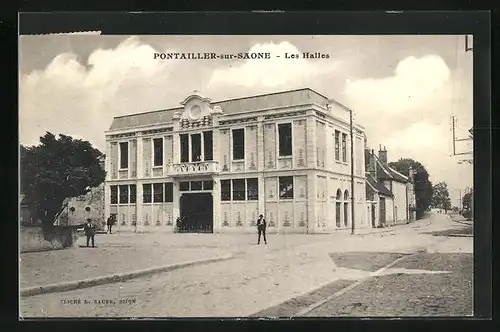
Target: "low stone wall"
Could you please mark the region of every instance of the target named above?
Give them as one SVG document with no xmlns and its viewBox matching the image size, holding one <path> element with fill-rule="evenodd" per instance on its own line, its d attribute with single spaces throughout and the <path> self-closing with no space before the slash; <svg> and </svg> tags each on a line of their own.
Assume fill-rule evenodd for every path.
<svg viewBox="0 0 500 332">
<path fill-rule="evenodd" d="M 47 239 L 45 239 L 44 232 L 40 226 L 35 226 L 29 227 L 21 226 L 20 231 L 20 249 L 21 253 L 27 252 L 40 251 L 55 250 L 73 247 L 76 244 L 78 236 L 72 227 L 68 226 L 58 226 L 54 227 L 53 231 Z"/>
</svg>

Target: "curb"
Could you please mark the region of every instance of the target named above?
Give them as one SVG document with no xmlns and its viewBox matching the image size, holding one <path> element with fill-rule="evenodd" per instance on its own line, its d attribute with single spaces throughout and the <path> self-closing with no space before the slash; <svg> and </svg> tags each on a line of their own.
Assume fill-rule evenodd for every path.
<svg viewBox="0 0 500 332">
<path fill-rule="evenodd" d="M 202 260 L 190 261 L 146 269 L 92 278 L 81 280 L 67 282 L 58 284 L 52 284 L 40 286 L 36 286 L 25 288 L 20 290 L 20 297 L 26 297 L 49 293 L 62 292 L 79 289 L 93 287 L 105 284 L 114 283 L 162 272 L 166 272 L 181 268 L 211 263 L 226 260 L 232 259 L 234 255 L 230 254 L 218 257 Z"/>
</svg>

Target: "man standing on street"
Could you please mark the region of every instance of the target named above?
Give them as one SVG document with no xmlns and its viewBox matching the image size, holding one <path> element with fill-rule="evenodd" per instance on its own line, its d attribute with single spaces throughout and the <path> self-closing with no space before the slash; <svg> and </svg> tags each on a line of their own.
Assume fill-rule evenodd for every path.
<svg viewBox="0 0 500 332">
<path fill-rule="evenodd" d="M 92 223 L 90 217 L 89 219 L 88 217 L 87 222 L 84 227 L 85 234 L 87 239 L 86 242 L 86 246 L 89 247 L 89 243 L 91 239 L 93 249 L 95 246 L 94 240 L 95 232 L 95 227 Z"/>
<path fill-rule="evenodd" d="M 262 214 L 260 214 L 259 217 L 258 221 L 257 219 L 258 237 L 258 244 L 260 244 L 260 240 L 262 234 L 263 235 L 264 243 L 267 244 L 266 235 L 266 228 L 267 224 Z"/>
<path fill-rule="evenodd" d="M 111 216 L 107 219 L 107 223 L 109 234 L 112 234 L 112 227 L 114 224 L 114 220 L 112 215 L 109 215 Z"/>
</svg>

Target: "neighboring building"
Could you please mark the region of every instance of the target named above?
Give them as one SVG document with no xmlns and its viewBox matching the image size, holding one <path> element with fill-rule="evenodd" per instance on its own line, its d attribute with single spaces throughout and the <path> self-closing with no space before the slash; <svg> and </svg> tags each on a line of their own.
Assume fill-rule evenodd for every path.
<svg viewBox="0 0 500 332">
<path fill-rule="evenodd" d="M 179 108 L 115 117 L 106 136 L 106 152 L 105 215 L 114 214 L 117 218 L 117 229 L 130 229 L 138 231 L 163 229 L 169 231 L 176 229 L 176 219 L 181 216 L 186 220 L 177 227 L 184 230 L 203 232 L 254 232 L 259 213 L 265 214 L 270 232 L 318 233 L 351 228 L 350 143 L 350 131 L 347 108 L 310 89 L 290 91 L 214 102 L 195 93 L 187 97 Z M 365 212 L 364 127 L 354 124 L 356 227 L 369 227 Z"/>
<path fill-rule="evenodd" d="M 105 229 L 104 200 L 104 183 L 103 183 L 97 187 L 92 188 L 87 194 L 65 200 L 64 204 L 65 208 L 55 222 L 55 225 L 70 225 L 74 226 L 84 224 L 89 217 L 96 225 L 100 229 Z M 101 167 L 105 168 L 105 155 L 100 160 Z"/>
<path fill-rule="evenodd" d="M 414 208 L 416 203 L 413 182 L 413 173 L 410 168 L 410 177 L 405 176 L 388 166 L 387 157 L 387 150 L 380 147 L 377 157 L 373 150 L 365 149 L 366 173 L 367 218 L 373 227 L 379 227 L 387 225 L 415 220 L 415 215 Z"/>
</svg>

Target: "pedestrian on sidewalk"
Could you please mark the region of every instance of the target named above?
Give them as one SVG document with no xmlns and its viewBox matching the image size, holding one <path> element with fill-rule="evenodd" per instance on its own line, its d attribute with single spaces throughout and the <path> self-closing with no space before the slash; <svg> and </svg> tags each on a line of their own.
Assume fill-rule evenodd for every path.
<svg viewBox="0 0 500 332">
<path fill-rule="evenodd" d="M 259 246 L 260 242 L 261 235 L 263 235 L 264 243 L 267 244 L 266 233 L 266 228 L 267 224 L 262 214 L 260 214 L 258 220 L 257 219 L 258 237 L 258 244 Z"/>
<path fill-rule="evenodd" d="M 86 237 L 86 246 L 89 247 L 89 243 L 91 239 L 93 249 L 95 247 L 95 243 L 94 239 L 95 235 L 95 227 L 92 223 L 90 217 L 89 219 L 88 217 L 87 222 L 84 227 L 84 229 Z"/>
<path fill-rule="evenodd" d="M 107 219 L 107 225 L 109 233 L 110 234 L 112 234 L 112 226 L 114 225 L 115 221 L 113 217 L 113 215 L 109 215 L 111 216 Z"/>
</svg>

